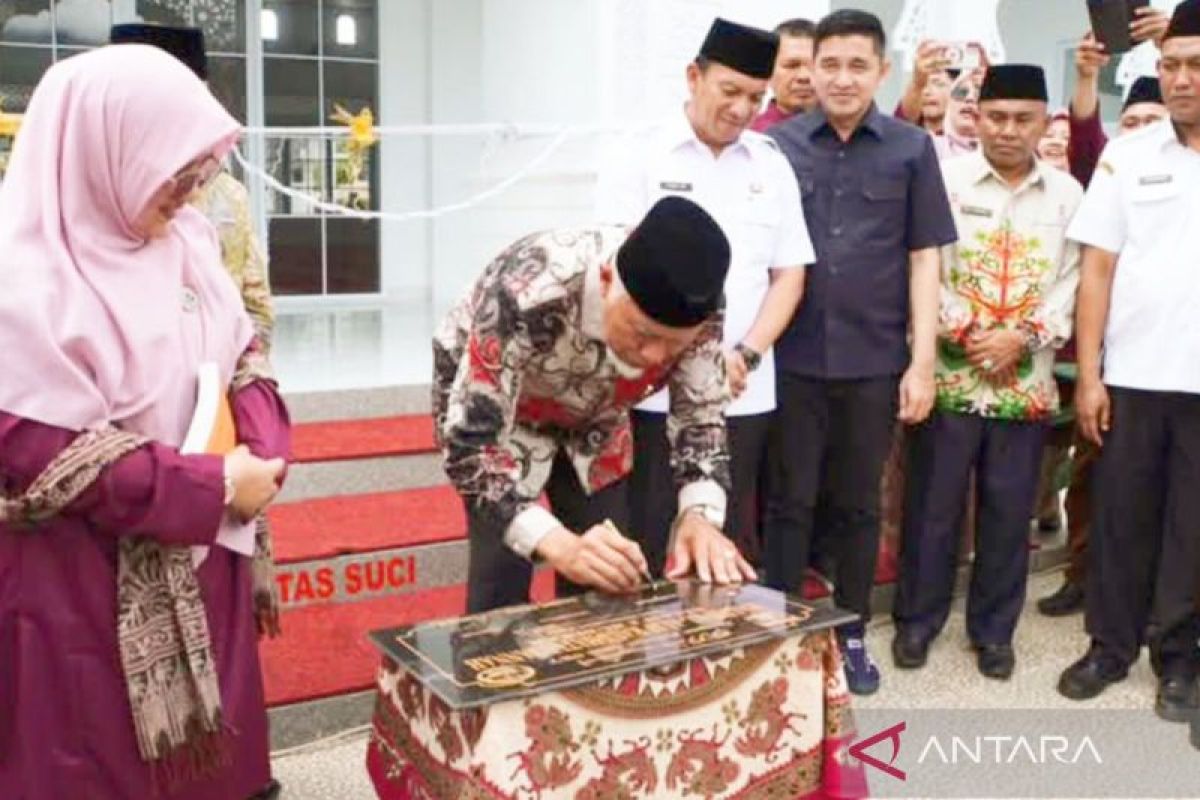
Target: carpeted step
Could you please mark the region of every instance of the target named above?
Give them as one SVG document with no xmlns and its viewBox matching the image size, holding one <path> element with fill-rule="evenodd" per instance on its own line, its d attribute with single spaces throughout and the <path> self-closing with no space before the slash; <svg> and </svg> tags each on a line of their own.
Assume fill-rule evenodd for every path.
<svg viewBox="0 0 1200 800">
<path fill-rule="evenodd" d="M 433 436 L 433 420 L 428 414 L 296 424 L 293 429 L 292 455 L 294 463 L 304 463 L 425 454 L 437 451 Z"/>
<path fill-rule="evenodd" d="M 276 559 L 282 564 L 378 550 L 464 539 L 466 530 L 466 522 L 461 502 L 451 485 L 434 487 L 409 489 L 401 491 L 325 498 L 282 504 L 271 508 L 268 513 L 272 525 Z"/>
<path fill-rule="evenodd" d="M 284 396 L 293 424 L 341 420 L 377 418 L 401 415 L 429 414 L 431 406 L 431 385 L 424 384 L 384 386 L 312 391 L 288 392 Z"/>
</svg>

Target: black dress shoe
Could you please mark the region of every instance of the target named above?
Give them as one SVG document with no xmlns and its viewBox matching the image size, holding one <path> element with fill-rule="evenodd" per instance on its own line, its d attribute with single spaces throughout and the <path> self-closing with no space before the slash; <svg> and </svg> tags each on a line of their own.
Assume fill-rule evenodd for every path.
<svg viewBox="0 0 1200 800">
<path fill-rule="evenodd" d="M 1200 751 L 1200 710 L 1194 712 L 1190 724 L 1190 742 L 1193 747 Z"/>
<path fill-rule="evenodd" d="M 1012 675 L 1015 665 L 1015 654 L 1010 644 L 995 644 L 993 645 L 976 645 L 977 666 L 980 673 L 986 677 L 998 680 L 1008 680 Z"/>
<path fill-rule="evenodd" d="M 1075 662 L 1062 673 L 1057 687 L 1060 694 L 1072 700 L 1086 700 L 1099 696 L 1109 685 L 1124 679 L 1128 673 L 1128 665 L 1118 659 L 1107 654 L 1097 647 L 1093 646 L 1084 657 Z"/>
<path fill-rule="evenodd" d="M 276 780 L 272 779 L 263 790 L 250 797 L 248 800 L 277 800 L 280 796 L 282 787 L 280 783 Z"/>
<path fill-rule="evenodd" d="M 923 637 L 913 631 L 899 629 L 892 640 L 892 652 L 895 665 L 902 669 L 917 669 L 923 667 L 926 663 L 928 654 L 929 642 Z"/>
<path fill-rule="evenodd" d="M 1055 593 L 1039 600 L 1036 605 L 1041 614 L 1052 617 L 1066 616 L 1083 611 L 1085 606 L 1085 593 L 1082 585 L 1067 581 Z"/>
<path fill-rule="evenodd" d="M 1186 666 L 1169 665 L 1165 670 L 1159 682 L 1155 708 L 1156 713 L 1160 718 L 1172 722 L 1187 722 L 1196 714 L 1198 703 L 1198 691 L 1195 671 Z"/>
<path fill-rule="evenodd" d="M 1062 520 L 1061 513 L 1055 512 L 1053 516 L 1047 516 L 1038 519 L 1036 527 L 1039 533 L 1046 535 L 1058 532 L 1062 527 Z"/>
</svg>

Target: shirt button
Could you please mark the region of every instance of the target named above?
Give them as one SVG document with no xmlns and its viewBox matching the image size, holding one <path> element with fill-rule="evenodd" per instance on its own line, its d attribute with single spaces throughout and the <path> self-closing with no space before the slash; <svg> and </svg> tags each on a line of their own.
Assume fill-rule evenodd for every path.
<svg viewBox="0 0 1200 800">
<path fill-rule="evenodd" d="M 843 193 L 843 190 L 839 187 L 834 189 L 834 196 L 837 197 L 841 197 Z"/>
<path fill-rule="evenodd" d="M 843 228 L 839 226 L 832 229 L 832 235 L 836 237 L 841 236 Z"/>
<path fill-rule="evenodd" d="M 838 158 L 840 159 L 845 157 L 845 151 L 843 150 L 839 150 L 838 153 Z"/>
</svg>

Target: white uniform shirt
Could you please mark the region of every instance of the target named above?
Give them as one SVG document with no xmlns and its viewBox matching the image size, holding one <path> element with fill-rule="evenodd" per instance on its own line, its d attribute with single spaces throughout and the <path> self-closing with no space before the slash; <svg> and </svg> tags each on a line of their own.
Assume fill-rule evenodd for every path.
<svg viewBox="0 0 1200 800">
<path fill-rule="evenodd" d="M 671 194 L 695 201 L 715 219 L 731 244 L 731 263 L 725 284 L 726 308 L 724 339 L 727 350 L 745 338 L 757 317 L 769 288 L 771 268 L 800 268 L 815 261 L 814 251 L 806 229 L 798 184 L 790 164 L 768 137 L 748 131 L 716 157 L 696 136 L 684 112 L 675 121 L 632 136 L 622 142 L 600 177 L 597 201 L 597 221 L 635 226 L 657 200 Z M 775 381 L 773 353 L 767 350 L 758 369 L 749 375 L 746 391 L 727 408 L 727 416 L 762 414 L 775 408 Z M 668 393 L 664 389 L 636 407 L 641 410 L 664 413 L 668 412 Z"/>
<path fill-rule="evenodd" d="M 1105 334 L 1103 376 L 1107 384 L 1131 389 L 1200 393 L 1200 320 L 1195 309 L 1200 308 L 1200 153 L 1182 145 L 1168 120 L 1112 141 L 1105 150 L 1079 211 L 1068 230 L 1069 238 L 1118 255 Z"/>
</svg>

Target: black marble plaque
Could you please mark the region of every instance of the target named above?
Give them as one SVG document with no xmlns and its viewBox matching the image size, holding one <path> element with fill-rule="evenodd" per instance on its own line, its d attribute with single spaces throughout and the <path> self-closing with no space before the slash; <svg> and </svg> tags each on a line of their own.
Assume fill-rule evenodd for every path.
<svg viewBox="0 0 1200 800">
<path fill-rule="evenodd" d="M 718 586 L 687 580 L 657 582 L 632 595 L 615 596 L 592 593 L 547 604 L 512 607 L 477 615 L 375 631 L 369 635 L 383 653 L 457 710 L 583 685 L 627 673 L 824 629 L 857 619 L 855 615 L 829 606 L 818 606 L 755 584 Z"/>
</svg>

